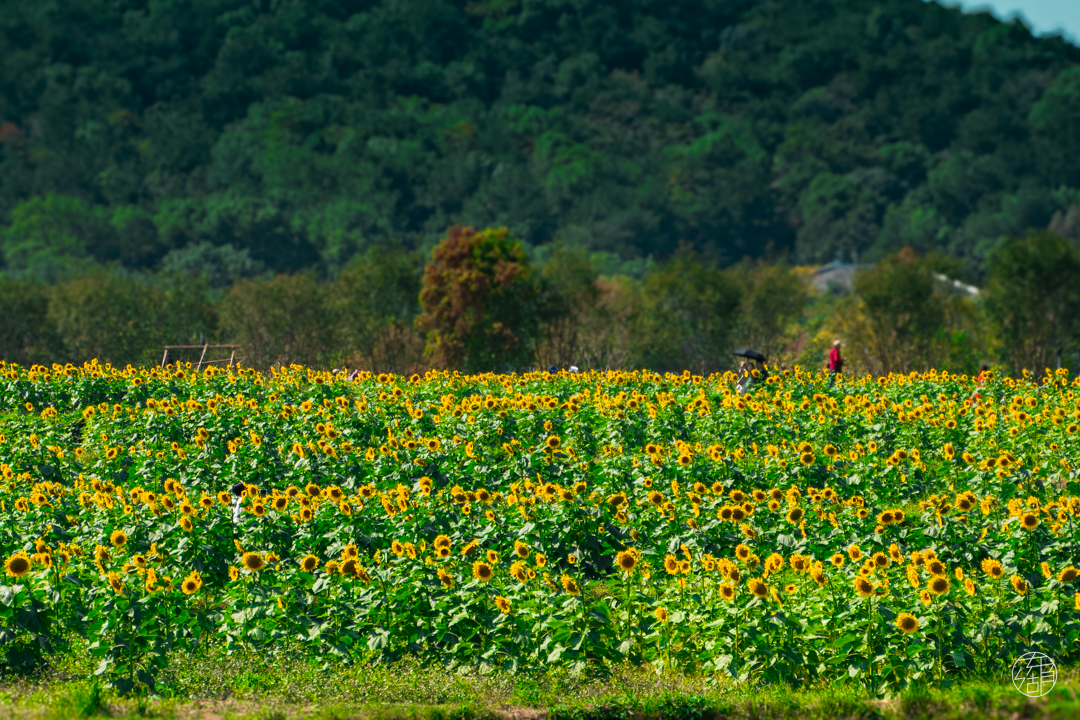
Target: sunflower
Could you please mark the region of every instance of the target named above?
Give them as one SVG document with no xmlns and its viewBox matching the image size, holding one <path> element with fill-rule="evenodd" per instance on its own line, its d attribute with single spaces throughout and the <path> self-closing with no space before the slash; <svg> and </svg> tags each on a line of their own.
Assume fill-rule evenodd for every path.
<svg viewBox="0 0 1080 720">
<path fill-rule="evenodd" d="M 1004 576 L 1004 571 L 1003 567 L 999 561 L 990 559 L 985 559 L 982 563 L 982 568 L 985 573 L 995 579 L 1000 579 Z"/>
<path fill-rule="evenodd" d="M 1031 513 L 1024 513 L 1021 519 L 1021 523 L 1024 528 L 1028 530 L 1033 530 L 1038 527 L 1039 523 L 1038 517 Z"/>
<path fill-rule="evenodd" d="M 889 545 L 889 555 L 893 562 L 900 564 L 904 562 L 904 557 L 902 553 L 901 553 L 897 544 L 894 543 Z"/>
<path fill-rule="evenodd" d="M 545 444 L 548 449 L 552 450 L 556 450 L 560 447 L 561 443 L 561 439 L 555 435 L 551 435 L 546 439 Z"/>
<path fill-rule="evenodd" d="M 895 519 L 894 514 L 890 511 L 886 510 L 879 514 L 877 520 L 878 524 L 885 525 L 892 525 Z"/>
<path fill-rule="evenodd" d="M 259 571 L 265 568 L 266 562 L 264 558 L 257 553 L 251 552 L 243 553 L 242 562 L 244 567 L 250 571 L 255 572 Z"/>
<path fill-rule="evenodd" d="M 804 512 L 801 507 L 795 506 L 789 510 L 786 517 L 788 522 L 793 524 L 797 524 L 804 518 Z"/>
<path fill-rule="evenodd" d="M 662 623 L 667 623 L 669 620 L 669 613 L 665 608 L 661 607 L 657 607 L 654 612 L 655 619 Z"/>
<path fill-rule="evenodd" d="M 1058 580 L 1062 583 L 1068 583 L 1074 581 L 1080 573 L 1076 567 L 1070 565 L 1063 570 L 1059 575 Z"/>
<path fill-rule="evenodd" d="M 969 596 L 974 596 L 976 593 L 976 586 L 971 578 L 965 578 L 963 582 L 965 591 Z"/>
<path fill-rule="evenodd" d="M 879 552 L 874 554 L 872 558 L 875 566 L 880 569 L 883 569 L 889 567 L 891 561 L 889 557 L 881 552 Z"/>
<path fill-rule="evenodd" d="M 900 613 L 897 619 L 897 628 L 906 635 L 917 631 L 919 627 L 919 623 L 917 618 L 907 613 Z"/>
<path fill-rule="evenodd" d="M 1017 575 L 1013 575 L 1010 580 L 1013 589 L 1020 595 L 1026 595 L 1028 588 L 1028 584 L 1024 579 Z"/>
<path fill-rule="evenodd" d="M 831 556 L 830 561 L 834 566 L 838 568 L 843 566 L 845 561 L 844 555 L 840 553 L 836 553 Z"/>
<path fill-rule="evenodd" d="M 664 557 L 664 569 L 669 574 L 674 575 L 679 573 L 679 560 L 673 555 L 669 554 Z"/>
<path fill-rule="evenodd" d="M 739 543 L 736 547 L 735 552 L 737 558 L 745 562 L 749 557 L 751 553 L 750 548 L 744 544 Z"/>
<path fill-rule="evenodd" d="M 272 507 L 277 511 L 284 511 L 287 509 L 289 502 L 289 498 L 286 496 L 276 496 L 272 501 Z"/>
<path fill-rule="evenodd" d="M 308 554 L 301 559 L 300 564 L 301 569 L 305 572 L 310 573 L 314 572 L 318 565 L 319 561 L 316 555 Z"/>
<path fill-rule="evenodd" d="M 193 528 L 193 523 L 189 516 L 182 516 L 179 521 L 179 526 L 185 531 L 190 532 Z"/>
<path fill-rule="evenodd" d="M 925 562 L 926 570 L 936 577 L 946 577 L 947 573 L 947 569 L 941 561 L 935 558 Z"/>
<path fill-rule="evenodd" d="M 500 595 L 495 597 L 495 603 L 501 613 L 505 615 L 509 615 L 511 611 L 511 606 L 509 600 Z"/>
<path fill-rule="evenodd" d="M 622 551 L 617 554 L 616 559 L 616 565 L 625 573 L 629 574 L 633 570 L 637 563 L 636 557 L 631 552 Z"/>
<path fill-rule="evenodd" d="M 485 582 L 490 581 L 494 575 L 492 566 L 482 561 L 473 562 L 472 571 L 473 576 L 478 580 Z"/>
<path fill-rule="evenodd" d="M 181 590 L 186 595 L 191 595 L 198 591 L 202 587 L 202 582 L 200 577 L 193 573 L 186 578 L 181 584 Z"/>
<path fill-rule="evenodd" d="M 735 587 L 728 583 L 722 583 L 719 588 L 719 592 L 722 599 L 729 602 L 733 600 L 735 596 Z"/>
<path fill-rule="evenodd" d="M 747 588 L 755 597 L 764 598 L 768 595 L 768 588 L 764 581 L 759 578 L 753 578 L 747 582 Z"/>
<path fill-rule="evenodd" d="M 301 522 L 307 522 L 313 519 L 313 510 L 309 507 L 304 507 L 300 509 L 298 516 Z"/>
<path fill-rule="evenodd" d="M 856 577 L 854 583 L 856 591 L 860 597 L 868 598 L 874 594 L 874 585 L 861 575 Z"/>
<path fill-rule="evenodd" d="M 928 585 L 929 591 L 934 594 L 939 595 L 947 593 L 950 589 L 950 583 L 947 578 L 939 576 L 935 576 Z"/>
<path fill-rule="evenodd" d="M 117 548 L 121 548 L 127 544 L 128 540 L 128 536 L 123 532 L 119 530 L 111 532 L 110 541 L 113 546 Z"/>
<path fill-rule="evenodd" d="M 341 562 L 338 568 L 339 573 L 348 577 L 359 577 L 361 570 L 359 564 L 355 558 L 348 558 Z"/>
<path fill-rule="evenodd" d="M 808 467 L 814 463 L 815 457 L 812 452 L 803 452 L 799 457 L 800 463 Z"/>
<path fill-rule="evenodd" d="M 499 563 L 499 556 L 495 550 L 488 550 L 486 553 L 486 558 L 488 563 L 493 566 Z"/>
<path fill-rule="evenodd" d="M 857 545 L 851 545 L 848 549 L 848 554 L 852 561 L 856 562 L 860 560 L 862 556 L 861 548 Z"/>
<path fill-rule="evenodd" d="M 529 547 L 524 543 L 517 539 L 514 544 L 514 551 L 517 556 L 523 559 L 528 558 L 530 551 Z"/>
<path fill-rule="evenodd" d="M 438 571 L 438 575 L 439 579 L 447 590 L 453 589 L 454 582 L 452 576 L 447 573 L 444 569 L 440 568 Z"/>
<path fill-rule="evenodd" d="M 110 572 L 107 576 L 108 583 L 114 591 L 116 593 L 122 595 L 123 593 L 123 584 L 121 575 L 115 572 Z"/>
<path fill-rule="evenodd" d="M 8 558 L 5 563 L 5 567 L 8 575 L 16 578 L 25 576 L 29 571 L 31 567 L 31 563 L 28 557 L 23 552 L 19 552 Z"/>
<path fill-rule="evenodd" d="M 580 595 L 580 588 L 574 579 L 569 576 L 570 575 L 563 574 L 561 578 L 561 583 L 565 591 L 572 596 L 576 596 Z"/>
</svg>

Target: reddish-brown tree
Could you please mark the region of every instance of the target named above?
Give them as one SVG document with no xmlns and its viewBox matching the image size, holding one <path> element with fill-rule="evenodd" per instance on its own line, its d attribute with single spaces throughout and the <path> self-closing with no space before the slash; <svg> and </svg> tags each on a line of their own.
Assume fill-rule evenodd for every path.
<svg viewBox="0 0 1080 720">
<path fill-rule="evenodd" d="M 433 260 L 426 265 L 420 296 L 422 312 L 415 323 L 427 336 L 425 352 L 429 362 L 436 367 L 476 372 L 517 369 L 532 363 L 539 318 L 539 291 L 533 271 L 521 244 L 509 237 L 507 228 L 489 229 L 479 232 L 472 227 L 454 226 L 433 252 Z"/>
</svg>

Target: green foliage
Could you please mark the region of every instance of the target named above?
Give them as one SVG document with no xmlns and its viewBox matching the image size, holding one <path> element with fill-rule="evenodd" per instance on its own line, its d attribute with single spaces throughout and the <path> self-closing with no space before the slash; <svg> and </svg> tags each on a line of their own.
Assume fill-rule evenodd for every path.
<svg viewBox="0 0 1080 720">
<path fill-rule="evenodd" d="M 0 316 L 0 353 L 10 362 L 25 364 L 50 362 L 64 354 L 61 340 L 48 320 L 49 291 L 42 285 L 29 282 L 0 278 L 0 308 L 4 309 Z"/>
<path fill-rule="evenodd" d="M 118 365 L 160 362 L 161 348 L 167 344 L 183 344 L 194 341 L 201 335 L 209 335 L 216 331 L 213 317 L 204 304 L 204 288 L 198 282 L 178 281 L 169 285 L 155 284 L 123 273 L 97 270 L 49 289 L 48 320 L 64 344 L 64 356 L 72 358 L 94 357 L 105 358 Z"/>
<path fill-rule="evenodd" d="M 238 250 L 232 245 L 215 246 L 207 242 L 200 242 L 171 252 L 162 259 L 162 270 L 164 274 L 174 274 L 193 279 L 201 279 L 214 289 L 224 288 L 241 279 L 248 279 L 261 274 L 265 271 L 265 264 L 251 258 L 247 249 Z"/>
<path fill-rule="evenodd" d="M 157 269 L 167 254 L 204 243 L 233 248 L 277 273 L 312 267 L 334 275 L 370 246 L 393 238 L 426 252 L 452 226 L 507 227 L 529 247 L 557 240 L 626 258 L 669 257 L 683 240 L 722 264 L 764 255 L 769 242 L 803 261 L 883 257 L 906 246 L 961 256 L 969 272 L 981 272 L 993 244 L 1068 211 L 1057 191 L 1080 186 L 1080 146 L 1076 126 L 1079 49 L 1058 38 L 1035 38 L 1023 27 L 917 0 L 854 3 L 831 0 L 779 0 L 774 8 L 749 0 L 644 0 L 635 4 L 604 0 L 515 2 L 344 2 L 240 3 L 224 0 L 171 0 L 133 5 L 95 0 L 45 0 L 11 7 L 0 22 L 0 218 L 6 273 L 56 281 L 88 261 Z M 179 255 L 167 267 L 203 262 Z"/>
<path fill-rule="evenodd" d="M 445 239 L 433 250 L 432 261 L 426 265 L 420 297 L 422 312 L 416 319 L 416 326 L 427 334 L 426 356 L 438 368 L 460 368 L 472 372 L 519 368 L 531 363 L 538 328 L 539 292 L 532 268 L 519 242 L 509 237 L 507 228 L 477 232 L 474 228 L 455 226 L 449 230 Z"/>
<path fill-rule="evenodd" d="M 745 261 L 727 271 L 728 276 L 734 280 L 741 300 L 734 336 L 737 345 L 751 347 L 763 353 L 772 363 L 777 364 L 777 354 L 789 344 L 791 326 L 799 322 L 809 300 L 809 290 L 805 280 L 784 264 Z"/>
<path fill-rule="evenodd" d="M 420 310 L 419 301 L 421 280 L 420 265 L 417 256 L 398 247 L 376 247 L 371 248 L 341 273 L 331 289 L 329 301 L 340 324 L 339 341 L 347 366 L 368 368 L 376 372 L 405 371 L 419 366 L 422 361 L 423 340 L 412 328 Z"/>
<path fill-rule="evenodd" d="M 1080 154 L 1080 131 L 1075 120 L 1080 112 L 1080 67 L 1073 67 L 1061 73 L 1040 100 L 1031 107 L 1029 118 L 1039 154 L 1040 166 L 1049 181 L 1075 187 L 1080 186 L 1080 171 L 1075 160 Z"/>
<path fill-rule="evenodd" d="M 1039 372 L 1048 367 L 1055 368 L 1072 359 L 1080 348 L 1080 249 L 1046 231 L 1023 238 L 1011 238 L 990 256 L 990 277 L 985 300 L 986 309 L 999 328 L 1002 357 L 1018 375 L 1022 371 Z"/>
<path fill-rule="evenodd" d="M 701 374 L 725 369 L 730 365 L 732 335 L 740 305 L 739 286 L 716 266 L 704 260 L 692 251 L 684 249 L 669 262 L 650 273 L 642 284 L 640 302 L 631 327 L 643 366 L 675 372 L 687 368 Z"/>
<path fill-rule="evenodd" d="M 225 337 L 242 346 L 247 366 L 268 367 L 278 363 L 303 362 L 314 364 L 325 361 L 334 347 L 335 319 L 329 311 L 327 300 L 330 288 L 320 283 L 308 272 L 295 275 L 279 275 L 269 280 L 246 280 L 233 285 L 229 294 L 222 302 L 219 310 L 222 329 Z"/>
<path fill-rule="evenodd" d="M 943 274 L 955 276 L 958 270 L 957 263 L 935 254 L 918 257 L 909 248 L 886 258 L 874 268 L 861 271 L 855 277 L 854 291 L 861 301 L 870 325 L 874 351 L 883 373 L 906 372 L 911 369 L 946 368 L 949 360 L 949 331 L 955 329 L 963 314 L 963 303 L 943 289 L 939 277 Z M 971 367 L 953 368 L 954 371 L 974 371 Z"/>
<path fill-rule="evenodd" d="M 83 200 L 51 194 L 44 198 L 35 198 L 21 204 L 12 211 L 12 224 L 0 233 L 0 249 L 7 274 L 50 282 L 65 279 L 82 263 L 88 259 L 89 246 L 97 244 L 105 231 L 106 223 L 100 210 L 96 212 Z"/>
</svg>

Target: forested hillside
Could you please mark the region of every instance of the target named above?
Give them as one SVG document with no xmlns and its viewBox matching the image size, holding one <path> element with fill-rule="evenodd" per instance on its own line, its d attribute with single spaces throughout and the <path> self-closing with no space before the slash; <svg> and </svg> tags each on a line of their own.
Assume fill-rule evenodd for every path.
<svg viewBox="0 0 1080 720">
<path fill-rule="evenodd" d="M 42 0 L 6 3 L 0 18 L 0 234 L 5 275 L 52 281 L 88 264 L 117 261 L 130 268 L 206 270 L 231 278 L 312 267 L 332 274 L 375 242 L 396 241 L 428 249 L 453 225 L 506 226 L 529 247 L 559 241 L 626 260 L 667 257 L 684 240 L 719 263 L 787 251 L 798 262 L 880 258 L 905 246 L 957 256 L 976 280 L 1001 237 L 1051 225 L 1059 235 L 1080 237 L 1080 49 L 1059 39 L 1034 39 L 1024 27 L 913 0 Z"/>
</svg>

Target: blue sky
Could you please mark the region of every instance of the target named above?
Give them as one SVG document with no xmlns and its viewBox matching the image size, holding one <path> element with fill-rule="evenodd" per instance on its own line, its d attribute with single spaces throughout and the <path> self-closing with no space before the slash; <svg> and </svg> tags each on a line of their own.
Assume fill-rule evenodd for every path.
<svg viewBox="0 0 1080 720">
<path fill-rule="evenodd" d="M 1020 14 L 1036 36 L 1059 31 L 1074 44 L 1080 44 L 1080 0 L 939 0 L 939 4 L 947 6 L 959 6 L 965 12 L 988 10 L 996 17 L 1002 20 L 1006 20 Z"/>
</svg>

